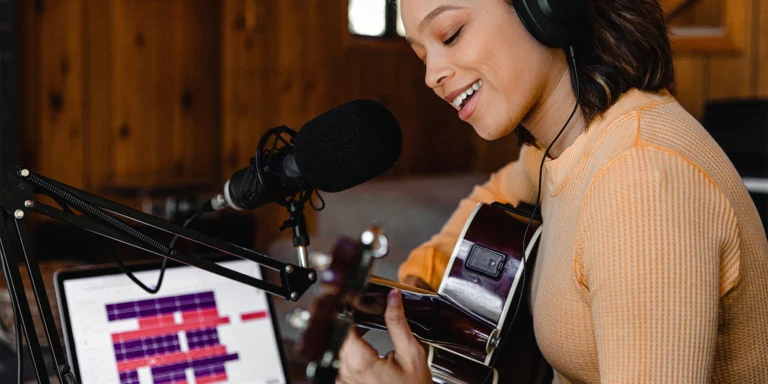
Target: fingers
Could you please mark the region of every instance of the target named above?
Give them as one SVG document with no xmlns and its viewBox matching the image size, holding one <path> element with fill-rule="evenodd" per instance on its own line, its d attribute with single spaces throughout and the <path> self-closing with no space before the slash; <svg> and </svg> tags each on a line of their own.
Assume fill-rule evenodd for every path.
<svg viewBox="0 0 768 384">
<path fill-rule="evenodd" d="M 337 376 L 335 382 L 337 384 L 353 384 L 352 378 L 354 377 L 351 372 L 347 369 L 345 365 L 342 363 L 338 371 Z"/>
<path fill-rule="evenodd" d="M 388 303 L 385 315 L 385 321 L 395 350 L 395 354 L 399 361 L 411 361 L 415 359 L 420 359 L 423 354 L 423 350 L 418 342 L 412 334 L 406 319 L 402 302 L 401 292 L 397 289 L 393 287 L 388 296 Z"/>
<path fill-rule="evenodd" d="M 354 329 L 350 329 L 339 353 L 340 367 L 339 372 L 340 382 L 345 382 L 349 380 L 361 377 L 374 365 L 379 358 L 378 354 L 375 349 L 360 337 Z"/>
</svg>

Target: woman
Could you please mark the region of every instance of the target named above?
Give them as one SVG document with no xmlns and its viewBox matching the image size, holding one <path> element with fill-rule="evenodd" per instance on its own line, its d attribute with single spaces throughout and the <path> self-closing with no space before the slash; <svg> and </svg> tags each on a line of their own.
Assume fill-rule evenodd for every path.
<svg viewBox="0 0 768 384">
<path fill-rule="evenodd" d="M 656 0 L 583 0 L 579 13 L 585 35 L 573 44 L 576 60 L 572 68 L 565 50 L 549 47 L 532 35 L 516 12 L 513 0 L 402 0 L 402 16 L 409 42 L 426 67 L 425 82 L 485 139 L 492 140 L 516 131 L 525 144 L 518 160 L 499 170 L 463 200 L 441 232 L 413 252 L 398 273 L 402 281 L 437 288 L 468 213 L 478 202 L 541 203 L 544 229 L 529 295 L 537 344 L 554 370 L 555 382 L 768 382 L 768 242 L 753 202 L 728 158 L 701 126 L 667 91 L 673 84 L 673 61 L 662 12 Z M 340 383 L 431 382 L 423 350 L 411 334 L 397 292 L 391 299 L 386 316 L 395 351 L 382 359 L 352 331 L 341 350 Z"/>
</svg>

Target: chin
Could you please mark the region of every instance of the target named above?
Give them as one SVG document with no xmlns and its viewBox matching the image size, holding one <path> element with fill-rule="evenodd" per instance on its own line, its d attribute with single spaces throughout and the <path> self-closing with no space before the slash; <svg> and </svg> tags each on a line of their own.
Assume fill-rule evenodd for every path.
<svg viewBox="0 0 768 384">
<path fill-rule="evenodd" d="M 516 126 L 517 125 L 510 125 L 506 122 L 498 122 L 494 123 L 486 122 L 477 122 L 471 124 L 476 133 L 483 139 L 487 141 L 493 141 L 504 137 L 513 132 Z"/>
</svg>

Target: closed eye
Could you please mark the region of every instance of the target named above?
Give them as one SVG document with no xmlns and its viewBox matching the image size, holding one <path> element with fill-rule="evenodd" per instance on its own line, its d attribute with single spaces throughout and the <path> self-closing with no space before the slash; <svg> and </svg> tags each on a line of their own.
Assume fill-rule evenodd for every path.
<svg viewBox="0 0 768 384">
<path fill-rule="evenodd" d="M 454 43 L 455 43 L 460 36 L 461 32 L 462 32 L 464 27 L 462 26 L 450 37 L 446 40 L 444 41 L 444 45 L 450 45 Z"/>
</svg>

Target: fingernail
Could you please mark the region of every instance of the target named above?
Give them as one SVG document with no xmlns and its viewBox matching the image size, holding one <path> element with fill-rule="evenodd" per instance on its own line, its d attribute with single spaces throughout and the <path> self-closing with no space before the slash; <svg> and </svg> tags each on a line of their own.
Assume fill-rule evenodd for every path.
<svg viewBox="0 0 768 384">
<path fill-rule="evenodd" d="M 389 292 L 388 297 L 388 304 L 391 306 L 398 306 L 399 304 L 399 297 L 400 293 L 399 289 L 395 288 L 394 288 Z"/>
</svg>

